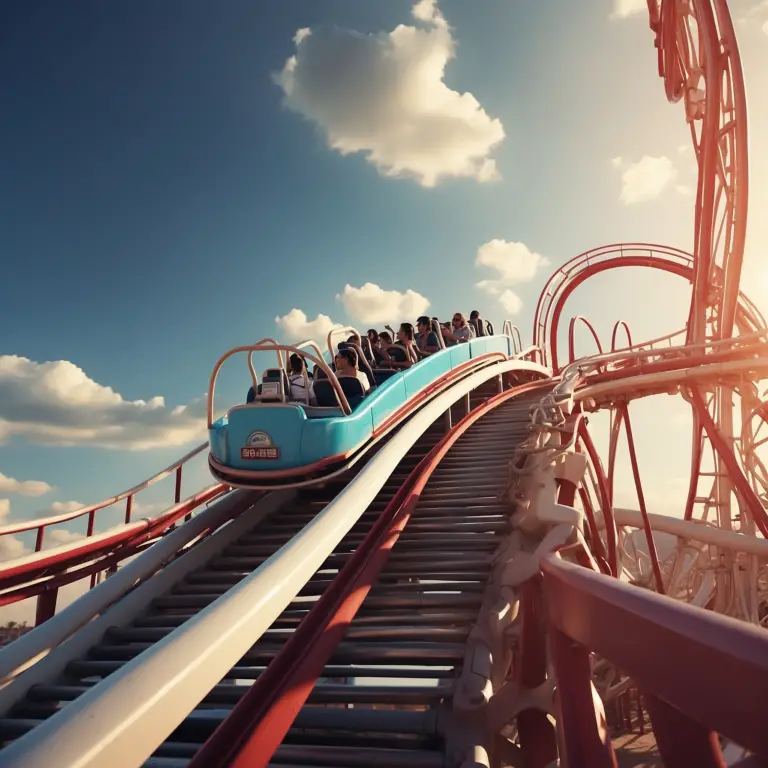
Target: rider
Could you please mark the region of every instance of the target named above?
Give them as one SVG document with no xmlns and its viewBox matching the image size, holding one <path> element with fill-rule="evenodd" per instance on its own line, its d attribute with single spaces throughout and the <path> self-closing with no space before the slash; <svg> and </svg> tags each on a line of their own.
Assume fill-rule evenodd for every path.
<svg viewBox="0 0 768 768">
<path fill-rule="evenodd" d="M 356 378 L 360 381 L 364 393 L 368 392 L 370 388 L 370 384 L 365 373 L 358 369 L 358 356 L 356 350 L 349 348 L 338 350 L 335 359 L 337 377 L 349 377 Z"/>
</svg>

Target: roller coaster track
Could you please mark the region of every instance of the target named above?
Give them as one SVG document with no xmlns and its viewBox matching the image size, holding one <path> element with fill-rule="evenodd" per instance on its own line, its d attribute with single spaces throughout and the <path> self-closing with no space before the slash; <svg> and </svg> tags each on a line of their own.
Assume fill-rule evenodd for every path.
<svg viewBox="0 0 768 768">
<path fill-rule="evenodd" d="M 442 765 L 454 678 L 481 605 L 487 581 L 509 525 L 508 506 L 498 499 L 507 477 L 506 449 L 528 435 L 530 407 L 541 398 L 541 385 L 529 387 L 452 440 L 439 463 L 428 467 L 424 460 L 440 442 L 444 432 L 443 418 L 426 431 L 395 469 L 374 500 L 318 570 L 261 637 L 179 725 L 146 765 L 186 765 L 232 707 L 249 687 L 231 682 L 257 680 L 310 609 L 390 509 L 398 511 L 385 530 L 387 545 L 378 577 L 365 582 L 370 590 L 320 676 L 330 681 L 340 678 L 376 678 L 377 685 L 326 684 L 315 687 L 275 758 L 303 764 L 310 758 L 322 765 Z M 62 702 L 70 702 L 144 652 L 241 581 L 310 524 L 333 497 L 336 487 L 318 491 L 303 491 L 253 524 L 268 501 L 258 502 L 226 546 L 157 597 L 128 626 L 109 629 L 99 643 L 68 664 L 59 680 L 34 687 L 0 723 L 0 735 L 5 741 L 27 734 L 56 713 Z M 401 685 L 416 673 L 399 671 L 390 665 L 415 665 L 426 668 L 417 673 L 423 683 Z M 0 754 L 2 764 L 23 765 L 13 747 Z M 408 705 L 407 711 L 369 708 Z M 216 758 L 197 761 L 212 766 Z M 400 488 L 411 488 L 405 500 Z M 414 491 L 414 480 L 424 487 Z M 397 546 L 388 551 L 396 536 Z"/>
<path fill-rule="evenodd" d="M 262 493 L 213 485 L 181 500 L 181 468 L 202 446 L 146 482 L 104 502 L 66 515 L 1 527 L 0 536 L 36 529 L 35 554 L 0 566 L 0 606 L 35 598 L 38 627 L 0 652 L 0 768 L 135 766 L 212 768 L 401 766 L 455 768 L 611 768 L 624 758 L 611 739 L 620 730 L 651 728 L 658 755 L 672 768 L 753 768 L 768 761 L 768 734 L 762 721 L 768 705 L 768 471 L 758 452 L 768 410 L 756 387 L 768 374 L 768 334 L 761 312 L 739 291 L 748 197 L 746 99 L 738 48 L 726 0 L 647 1 L 668 101 L 683 101 L 699 169 L 693 253 L 647 244 L 612 245 L 582 253 L 556 270 L 542 293 L 534 322 L 534 348 L 524 351 L 517 331 L 515 359 L 470 368 L 458 378 L 441 380 L 413 413 L 348 473 L 320 488 Z M 608 350 L 587 318 L 571 319 L 567 361 L 558 356 L 558 324 L 568 296 L 592 274 L 622 266 L 661 268 L 692 283 L 686 328 L 649 341 L 635 342 L 626 323 L 616 322 Z M 631 400 L 665 392 L 682 396 L 694 413 L 690 487 L 679 518 L 656 515 L 647 508 L 629 412 Z M 152 519 L 134 520 L 134 497 L 147 486 L 175 472 L 174 506 Z M 614 476 L 621 433 L 626 439 L 639 509 L 621 509 L 614 505 Z M 43 551 L 47 527 L 87 515 L 89 536 L 76 544 Z M 603 409 L 612 412 L 607 461 L 602 463 L 588 424 L 589 413 Z M 124 501 L 124 526 L 96 534 L 99 510 Z M 60 587 L 84 578 L 91 589 L 58 613 L 55 600 Z M 581 323 L 589 329 L 598 354 L 578 356 L 574 330 Z M 659 532 L 675 536 L 676 548 L 665 557 L 656 549 Z"/>
</svg>

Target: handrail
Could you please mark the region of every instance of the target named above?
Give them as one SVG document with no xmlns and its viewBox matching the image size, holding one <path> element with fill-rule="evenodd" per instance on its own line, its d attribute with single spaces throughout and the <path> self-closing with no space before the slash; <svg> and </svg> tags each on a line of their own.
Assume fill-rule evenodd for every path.
<svg viewBox="0 0 768 768">
<path fill-rule="evenodd" d="M 177 490 L 180 491 L 181 466 L 208 447 L 208 442 L 201 444 L 167 467 L 146 480 L 119 494 L 97 503 L 85 506 L 73 511 L 53 516 L 25 521 L 21 521 L 0 526 L 0 536 L 28 531 L 35 529 L 43 529 L 48 526 L 69 521 L 88 514 L 92 515 L 101 509 L 111 506 L 125 499 L 131 500 L 134 495 L 168 476 L 173 472 L 177 471 Z M 126 511 L 127 522 L 130 522 L 130 505 Z M 174 503 L 178 503 L 181 499 L 177 498 Z M 36 552 L 41 548 L 36 547 Z M 42 537 L 39 538 L 42 545 Z"/>
<path fill-rule="evenodd" d="M 523 343 L 521 333 L 518 327 L 512 324 L 511 320 L 505 318 L 502 328 L 502 335 L 507 335 L 512 339 L 513 351 L 516 352 L 523 349 Z"/>
<path fill-rule="evenodd" d="M 258 390 L 258 377 L 253 364 L 253 350 L 248 355 L 248 364 L 253 386 L 254 394 L 256 394 Z M 285 361 L 282 356 L 282 352 L 278 349 L 277 352 L 278 368 L 281 370 L 286 370 L 287 364 L 287 352 L 286 355 Z M 277 345 L 277 342 L 273 338 L 266 337 L 256 342 L 255 346 L 267 344 Z"/>
<path fill-rule="evenodd" d="M 542 377 L 548 375 L 540 364 L 515 360 L 499 363 L 461 380 L 414 414 L 411 420 L 371 459 L 355 479 L 298 534 L 250 575 L 156 644 L 86 691 L 83 695 L 0 752 L 0 766 L 19 768 L 41 768 L 56 764 L 92 768 L 109 764 L 137 764 L 149 757 L 163 740 L 273 623 L 359 519 L 412 446 L 445 410 L 488 380 L 508 371 L 527 371 Z"/>
<path fill-rule="evenodd" d="M 621 669 L 646 693 L 657 697 L 694 720 L 765 757 L 768 752 L 768 732 L 765 728 L 764 713 L 768 707 L 768 633 L 758 627 L 645 590 L 562 560 L 559 555 L 547 554 L 541 561 L 550 619 L 558 631 L 577 644 L 604 657 Z M 659 657 L 646 651 L 654 647 L 674 662 L 659 664 Z M 715 697 L 701 695 L 701 691 L 715 691 Z M 749 701 L 748 714 L 743 705 Z"/>
<path fill-rule="evenodd" d="M 563 368 L 559 375 L 562 383 L 575 381 L 578 374 L 588 367 L 593 370 L 603 367 L 612 362 L 632 360 L 661 355 L 682 354 L 707 349 L 716 349 L 729 346 L 736 347 L 746 342 L 757 341 L 768 336 L 768 328 L 756 332 L 723 340 L 702 342 L 697 344 L 672 346 L 661 349 L 653 349 L 621 350 L 577 359 Z"/>
<path fill-rule="evenodd" d="M 296 348 L 300 350 L 309 347 L 314 350 L 318 358 L 323 359 L 323 354 L 319 346 L 315 341 L 311 339 L 307 339 L 296 344 Z"/>
<path fill-rule="evenodd" d="M 344 413 L 348 415 L 352 410 L 335 374 L 323 360 L 302 350 L 295 346 L 289 345 L 272 344 L 270 345 L 243 345 L 231 349 L 219 358 L 210 376 L 207 403 L 207 423 L 209 431 L 213 425 L 213 410 L 216 380 L 220 369 L 225 361 L 233 355 L 243 352 L 249 352 L 279 350 L 295 353 L 311 362 L 322 369 L 326 374 L 334 390 L 339 406 Z M 253 376 L 253 368 L 251 364 L 251 372 Z"/>
<path fill-rule="evenodd" d="M 114 550 L 116 546 L 128 543 L 139 534 L 154 530 L 172 522 L 199 506 L 229 491 L 229 486 L 217 483 L 207 487 L 180 503 L 172 506 L 157 516 L 128 523 L 89 537 L 40 552 L 36 552 L 16 559 L 0 563 L 0 582 L 4 582 L 3 589 L 13 586 L 20 581 L 20 577 L 37 578 L 55 569 L 66 570 L 82 562 L 84 557 L 93 556 Z M 0 605 L 3 598 L 0 594 Z"/>
<path fill-rule="evenodd" d="M 332 329 L 330 330 L 327 336 L 327 346 L 332 359 L 333 359 L 334 355 L 333 343 L 332 342 L 335 335 L 344 334 L 342 333 L 353 334 L 357 339 L 357 343 L 362 347 L 362 338 L 359 332 L 352 326 L 338 328 Z"/>
<path fill-rule="evenodd" d="M 247 492 L 237 491 L 206 509 L 186 524 L 177 528 L 109 578 L 103 581 L 92 590 L 73 602 L 46 622 L 44 630 L 38 627 L 19 638 L 0 653 L 0 688 L 4 687 L 24 671 L 33 662 L 37 662 L 142 581 L 155 573 L 158 567 L 177 554 L 183 547 L 205 531 L 218 528 L 241 510 L 243 502 L 254 495 Z"/>
</svg>

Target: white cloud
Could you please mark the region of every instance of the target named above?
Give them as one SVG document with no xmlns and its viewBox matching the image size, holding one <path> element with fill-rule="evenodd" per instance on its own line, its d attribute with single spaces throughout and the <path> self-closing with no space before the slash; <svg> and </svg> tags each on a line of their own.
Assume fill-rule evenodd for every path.
<svg viewBox="0 0 768 768">
<path fill-rule="evenodd" d="M 11 560 L 21 557 L 27 554 L 31 551 L 20 539 L 12 535 L 0 536 L 0 562 Z"/>
<path fill-rule="evenodd" d="M 446 24 L 437 6 L 437 0 L 418 0 L 412 10 L 413 16 L 420 21 L 437 25 Z"/>
<path fill-rule="evenodd" d="M 286 106 L 319 126 L 331 148 L 343 155 L 361 153 L 383 176 L 413 178 L 427 188 L 448 177 L 470 177 L 482 182 L 498 179 L 498 171 L 490 153 L 505 137 L 501 121 L 490 117 L 472 94 L 451 90 L 443 81 L 446 65 L 456 54 L 451 30 L 433 0 L 419 0 L 411 11 L 420 26 L 399 25 L 390 32 L 366 34 L 333 26 L 299 30 L 294 39 L 297 49 L 274 79 L 284 92 Z"/>
<path fill-rule="evenodd" d="M 78 501 L 57 501 L 52 504 L 49 511 L 51 515 L 63 514 L 75 511 L 82 508 L 86 505 Z"/>
<path fill-rule="evenodd" d="M 305 312 L 294 307 L 290 312 L 283 316 L 276 317 L 275 322 L 284 335 L 292 342 L 297 342 L 309 339 L 325 341 L 328 333 L 332 330 L 344 326 L 333 322 L 329 316 L 319 313 L 314 320 L 309 320 Z"/>
<path fill-rule="evenodd" d="M 680 194 L 686 196 L 693 196 L 693 190 L 690 186 L 684 185 L 676 185 L 675 190 Z"/>
<path fill-rule="evenodd" d="M 529 282 L 535 275 L 540 266 L 546 266 L 550 263 L 546 258 L 539 254 L 530 250 L 526 245 L 520 242 L 510 242 L 500 239 L 492 239 L 479 247 L 476 256 L 476 265 L 489 267 L 497 272 L 500 279 L 509 283 Z"/>
<path fill-rule="evenodd" d="M 349 317 L 364 324 L 391 323 L 398 323 L 402 321 L 414 322 L 417 317 L 426 313 L 431 302 L 424 296 L 410 289 L 403 292 L 383 289 L 375 284 L 369 282 L 358 288 L 346 284 L 341 294 L 337 295 L 337 299 L 341 301 Z"/>
<path fill-rule="evenodd" d="M 76 533 L 65 529 L 53 529 L 45 531 L 43 542 L 43 549 L 50 549 L 71 543 L 85 538 L 84 534 L 80 533 Z"/>
<path fill-rule="evenodd" d="M 768 35 L 768 21 L 767 21 L 763 23 L 762 27 L 762 31 L 767 35 Z"/>
<path fill-rule="evenodd" d="M 651 157 L 646 155 L 634 163 L 626 163 L 620 158 L 614 158 L 611 162 L 612 166 L 622 171 L 622 186 L 620 194 L 620 201 L 626 205 L 647 201 L 657 197 L 677 178 L 677 170 L 671 160 L 667 157 Z"/>
<path fill-rule="evenodd" d="M 611 14 L 611 18 L 621 19 L 642 13 L 648 14 L 647 0 L 613 0 L 613 10 Z"/>
<path fill-rule="evenodd" d="M 0 499 L 0 520 L 2 520 L 10 515 L 10 500 L 5 498 Z"/>
<path fill-rule="evenodd" d="M 0 444 L 16 435 L 37 443 L 62 446 L 87 445 L 115 449 L 139 450 L 182 445 L 203 436 L 205 427 L 205 398 L 194 401 L 187 406 L 167 407 L 162 397 L 129 401 L 113 390 L 90 379 L 83 370 L 69 361 L 37 362 L 18 356 L 0 356 Z"/>
<path fill-rule="evenodd" d="M 498 274 L 495 278 L 482 280 L 475 284 L 477 288 L 497 298 L 499 304 L 509 315 L 519 313 L 523 306 L 521 298 L 508 286 L 529 282 L 534 278 L 540 267 L 549 265 L 549 260 L 540 254 L 532 251 L 522 242 L 510 242 L 500 239 L 493 239 L 479 246 L 476 256 L 475 266 L 490 268 Z"/>
<path fill-rule="evenodd" d="M 498 297 L 498 302 L 509 315 L 514 315 L 519 313 L 523 306 L 522 301 L 516 293 L 509 289 L 505 289 Z"/>
<path fill-rule="evenodd" d="M 10 493 L 17 494 L 22 496 L 35 497 L 41 496 L 52 491 L 53 487 L 46 482 L 30 480 L 26 481 L 20 481 L 0 473 L 0 493 Z"/>
</svg>

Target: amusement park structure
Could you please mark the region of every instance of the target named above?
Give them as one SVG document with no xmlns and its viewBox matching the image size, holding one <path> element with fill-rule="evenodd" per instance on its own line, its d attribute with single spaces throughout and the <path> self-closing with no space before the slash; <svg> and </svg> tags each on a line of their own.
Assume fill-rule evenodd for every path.
<svg viewBox="0 0 768 768">
<path fill-rule="evenodd" d="M 137 487 L 89 508 L 0 528 L 0 536 L 36 530 L 35 553 L 0 565 L 0 606 L 35 599 L 38 626 L 0 651 L 0 766 L 18 768 L 292 766 L 451 768 L 599 768 L 618 765 L 613 736 L 626 729 L 652 732 L 660 764 L 682 768 L 765 765 L 768 734 L 761 717 L 768 707 L 768 469 L 758 456 L 768 409 L 757 387 L 768 374 L 768 329 L 756 306 L 739 290 L 748 206 L 746 90 L 727 0 L 647 0 L 667 100 L 683 103 L 699 167 L 692 253 L 645 243 L 609 245 L 578 255 L 557 269 L 545 286 L 535 311 L 533 344 L 525 348 L 514 326 L 444 349 L 399 371 L 370 371 L 371 393 L 355 392 L 312 342 L 283 346 L 269 339 L 232 350 L 216 364 L 209 389 L 209 441 Z M 616 322 L 608 347 L 584 317 L 570 320 L 567 353 L 557 345 L 566 300 L 580 285 L 598 273 L 625 267 L 658 268 L 692 285 L 686 327 L 639 343 L 624 322 Z M 689 489 L 678 516 L 655 515 L 646 505 L 630 419 L 632 401 L 661 393 L 680 396 L 690 405 L 693 425 Z M 213 394 L 220 364 L 234 355 L 248 356 L 254 400 L 215 418 Z M 314 364 L 317 404 L 290 402 L 282 379 L 289 353 Z M 135 520 L 134 497 L 168 475 L 176 478 L 174 504 L 157 517 Z M 617 508 L 612 497 L 620 447 L 626 447 L 637 493 L 637 509 Z M 216 483 L 182 499 L 182 468 L 198 454 L 207 454 Z M 87 518 L 87 537 L 65 546 L 43 549 L 46 529 L 77 518 Z M 597 410 L 610 414 L 608 451 L 600 456 L 587 419 Z M 124 504 L 124 525 L 97 534 L 99 512 Z M 57 612 L 58 590 L 77 581 L 88 587 L 82 597 Z M 597 353 L 580 357 L 574 345 L 579 323 L 591 330 Z M 276 355 L 279 365 L 258 378 L 252 356 L 264 352 Z M 347 329 L 362 359 L 366 353 L 354 329 Z M 675 543 L 661 553 L 659 534 Z M 343 348 L 328 337 L 331 356 Z"/>
</svg>

